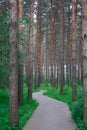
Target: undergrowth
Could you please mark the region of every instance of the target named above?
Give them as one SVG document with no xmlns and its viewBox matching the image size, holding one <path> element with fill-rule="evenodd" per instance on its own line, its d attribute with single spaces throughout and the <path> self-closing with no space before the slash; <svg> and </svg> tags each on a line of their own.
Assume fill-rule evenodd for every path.
<svg viewBox="0 0 87 130">
<path fill-rule="evenodd" d="M 33 88 L 33 92 L 40 92 L 42 90 L 50 91 L 52 87 L 50 83 L 47 84 L 43 83 L 40 85 L 41 86 L 36 89 Z"/>
<path fill-rule="evenodd" d="M 11 127 L 9 124 L 9 112 L 8 114 L 9 110 L 9 102 L 8 89 L 0 89 L 0 130 L 22 130 L 22 129 L 28 120 L 31 116 L 34 111 L 38 105 L 37 101 L 35 100 L 28 101 L 27 98 L 27 88 L 28 87 L 24 86 L 24 105 L 19 107 L 19 126 L 15 127 Z"/>
</svg>

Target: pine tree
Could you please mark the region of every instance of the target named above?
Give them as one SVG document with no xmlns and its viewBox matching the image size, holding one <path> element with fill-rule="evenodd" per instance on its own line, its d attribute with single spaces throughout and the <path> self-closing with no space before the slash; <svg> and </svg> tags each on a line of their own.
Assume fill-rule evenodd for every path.
<svg viewBox="0 0 87 130">
<path fill-rule="evenodd" d="M 18 99 L 19 105 L 23 105 L 23 48 L 22 41 L 23 43 L 22 30 L 23 32 L 22 24 L 23 10 L 23 0 L 18 0 Z"/>
<path fill-rule="evenodd" d="M 60 11 L 60 92 L 61 96 L 63 93 L 64 83 L 65 85 L 64 81 L 65 83 L 64 78 L 64 21 L 63 8 L 63 0 L 61 0 L 59 1 Z"/>
<path fill-rule="evenodd" d="M 35 63 L 36 61 L 35 65 L 36 69 L 35 70 L 35 81 L 36 79 L 35 85 L 36 83 L 38 87 L 39 87 L 42 81 L 42 39 L 41 26 L 41 14 L 42 8 L 41 10 L 42 4 L 41 0 L 38 0 L 38 5 L 37 18 L 37 27 L 36 40 L 36 59 Z"/>
<path fill-rule="evenodd" d="M 10 121 L 9 120 L 10 124 L 10 125 L 15 126 L 19 125 L 18 124 L 18 74 L 17 70 L 18 72 L 17 67 L 17 0 L 9 0 L 10 6 L 11 7 L 10 10 L 10 16 L 9 23 L 10 21 L 9 26 L 10 24 L 9 31 L 9 45 L 10 49 L 9 56 L 9 113 L 10 111 L 9 115 Z"/>
<path fill-rule="evenodd" d="M 77 22 L 77 1 L 73 0 L 72 1 L 72 46 L 71 44 L 72 48 L 72 54 L 70 55 L 72 55 L 71 59 L 73 60 L 71 62 L 72 66 L 72 101 L 75 101 L 76 99 L 76 36 L 77 26 L 76 28 Z"/>
<path fill-rule="evenodd" d="M 29 77 L 28 82 L 28 98 L 29 100 L 32 99 L 32 95 L 33 81 L 33 44 L 34 46 L 33 41 L 33 27 L 34 13 L 34 0 L 31 0 L 30 3 L 30 35 L 29 33 L 30 37 L 29 41 L 30 39 L 29 44 L 29 57 L 28 55 L 29 61 L 29 66 L 28 71 L 29 75 L 28 79 Z"/>
<path fill-rule="evenodd" d="M 82 46 L 83 52 L 83 58 L 82 56 L 83 60 L 82 58 L 83 68 L 83 87 L 84 91 L 83 89 L 84 99 L 84 114 L 83 119 L 84 127 L 86 127 L 87 129 L 87 0 L 83 0 L 82 3 L 83 14 L 82 15 L 82 31 L 83 29 L 82 34 L 82 38 L 83 42 Z"/>
</svg>

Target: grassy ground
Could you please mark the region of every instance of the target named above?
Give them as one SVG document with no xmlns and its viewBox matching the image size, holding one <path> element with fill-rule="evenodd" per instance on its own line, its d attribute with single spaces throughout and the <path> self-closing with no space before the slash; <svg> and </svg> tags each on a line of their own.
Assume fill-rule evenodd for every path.
<svg viewBox="0 0 87 130">
<path fill-rule="evenodd" d="M 67 86 L 64 87 L 64 92 L 62 96 L 61 97 L 59 92 L 60 92 L 59 86 L 58 88 L 53 88 L 49 83 L 47 87 L 45 84 L 42 84 L 40 88 L 37 89 L 37 91 L 39 91 L 43 89 L 43 90 L 47 90 L 48 91 L 44 94 L 46 95 L 53 98 L 57 100 L 59 100 L 68 104 L 71 111 L 72 116 L 76 122 L 78 127 L 78 130 L 84 130 L 83 127 L 82 118 L 83 120 L 83 98 L 82 91 L 82 87 L 80 86 L 77 87 L 77 101 L 73 103 L 72 100 L 71 96 L 72 98 L 72 91 L 71 87 Z"/>
<path fill-rule="evenodd" d="M 0 89 L 0 130 L 22 130 L 23 127 L 31 116 L 34 111 L 38 105 L 37 101 L 35 100 L 28 101 L 27 98 L 27 88 L 28 87 L 24 86 L 24 105 L 21 107 L 19 107 L 19 126 L 15 128 L 13 128 L 9 126 L 9 122 L 8 117 L 9 119 L 8 112 L 9 112 L 8 107 L 9 98 L 8 97 L 8 90 L 6 89 Z"/>
</svg>

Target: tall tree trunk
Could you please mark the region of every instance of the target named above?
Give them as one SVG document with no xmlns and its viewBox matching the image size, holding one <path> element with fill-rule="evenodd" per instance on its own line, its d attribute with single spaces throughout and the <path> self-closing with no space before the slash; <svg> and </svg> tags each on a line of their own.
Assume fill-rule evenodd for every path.
<svg viewBox="0 0 87 130">
<path fill-rule="evenodd" d="M 78 83 L 82 83 L 82 78 L 83 80 L 82 75 L 83 75 L 82 72 L 82 19 L 81 17 L 79 23 L 78 36 L 78 52 L 77 50 L 78 54 Z M 81 16 L 82 14 L 82 2 L 78 3 L 80 4 L 81 10 Z"/>
<path fill-rule="evenodd" d="M 81 17 L 80 24 L 80 32 L 79 37 L 80 41 L 79 48 L 79 58 L 80 66 L 79 64 L 80 68 L 79 66 L 80 70 L 80 80 L 83 86 L 83 73 L 82 60 L 82 19 Z M 82 14 L 82 1 L 80 2 L 81 10 L 81 16 Z"/>
<path fill-rule="evenodd" d="M 83 14 L 82 19 L 82 31 L 83 29 L 82 33 L 83 45 L 82 44 L 83 54 L 83 62 L 82 60 L 83 66 L 83 86 L 84 92 L 83 90 L 84 98 L 84 117 L 83 115 L 84 128 L 85 126 L 87 130 L 87 0 L 83 0 L 82 3 Z"/>
<path fill-rule="evenodd" d="M 66 76 L 67 84 L 70 85 L 70 81 L 71 77 L 70 78 L 70 73 L 71 69 L 70 71 L 71 64 L 70 66 L 71 62 L 70 63 L 71 59 L 70 61 L 71 56 L 70 58 L 71 51 L 71 47 L 70 34 L 70 0 L 68 0 L 68 26 L 67 39 L 67 43 L 66 56 L 66 61 L 67 59 L 66 64 Z"/>
<path fill-rule="evenodd" d="M 54 33 L 53 29 L 54 31 L 53 24 L 53 19 L 54 19 L 53 15 L 54 17 L 53 12 L 53 8 L 54 2 L 55 1 L 51 0 L 51 4 L 50 15 L 50 80 L 52 87 L 54 84 L 54 79 L 53 75 L 54 77 L 53 73 L 54 63 L 54 58 L 53 60 L 54 56 L 53 58 L 54 52 L 54 44 L 53 46 L 54 42 Z"/>
<path fill-rule="evenodd" d="M 10 10 L 10 18 L 9 23 L 10 21 L 9 37 L 9 44 L 10 50 L 9 65 L 9 112 L 10 112 L 9 114 L 10 118 L 9 123 L 10 121 L 10 125 L 15 126 L 19 125 L 18 124 L 18 80 L 17 65 L 17 0 L 9 0 L 10 6 L 11 7 Z"/>
<path fill-rule="evenodd" d="M 36 36 L 36 42 L 35 55 L 35 67 L 33 68 L 35 68 L 34 81 L 34 87 L 35 89 L 38 88 L 38 46 L 37 37 L 37 33 Z"/>
<path fill-rule="evenodd" d="M 64 29 L 63 31 L 64 27 L 63 14 L 63 0 L 61 0 L 59 1 L 60 9 L 60 52 L 61 50 L 60 55 L 60 94 L 62 95 L 63 94 L 64 84 L 64 49 L 63 51 L 64 47 Z"/>
<path fill-rule="evenodd" d="M 31 1 L 30 5 L 31 3 L 30 8 L 30 37 L 29 50 L 29 58 L 28 56 L 30 64 L 29 65 L 29 73 L 28 71 L 29 75 L 28 79 L 29 77 L 28 82 L 28 98 L 29 100 L 32 99 L 32 95 L 33 81 L 33 26 L 34 12 L 34 0 L 31 0 Z"/>
<path fill-rule="evenodd" d="M 18 43 L 19 41 L 18 46 L 18 53 L 19 57 L 18 62 L 18 101 L 19 105 L 23 105 L 23 55 L 22 52 L 23 54 L 23 50 L 22 39 L 23 39 L 22 36 L 22 10 L 23 6 L 22 8 L 23 2 L 23 0 L 18 0 Z"/>
<path fill-rule="evenodd" d="M 54 57 L 54 71 L 53 80 L 54 78 L 53 86 L 56 87 L 56 83 L 57 79 L 56 81 L 57 76 L 56 78 L 57 70 L 57 59 L 58 61 L 56 53 L 57 49 L 57 37 L 58 37 L 57 33 L 58 27 L 57 29 L 58 20 L 57 16 L 58 18 L 58 13 L 57 15 L 58 11 L 55 7 L 54 12 L 54 55 L 53 53 Z M 54 1 L 54 6 L 56 6 L 56 3 Z M 57 51 L 57 53 L 58 53 L 58 52 Z"/>
<path fill-rule="evenodd" d="M 48 74 L 49 73 L 49 62 L 48 59 L 49 59 L 48 49 L 49 49 L 49 38 L 48 37 L 49 36 L 49 30 L 48 27 L 49 27 L 47 22 L 47 26 L 46 26 L 46 86 L 48 82 L 48 78 L 50 78 L 48 77 L 49 74 Z M 48 22 L 48 21 L 47 21 Z"/>
<path fill-rule="evenodd" d="M 59 16 L 60 18 L 59 13 L 59 7 L 58 5 L 57 13 L 55 14 L 56 16 L 56 20 L 57 18 L 56 23 L 57 21 L 56 28 L 56 43 L 57 41 L 56 46 L 56 61 L 57 59 L 56 63 L 57 61 L 56 65 L 57 67 L 56 72 L 57 70 L 56 75 L 56 87 L 58 87 L 59 83 L 59 61 L 60 57 L 59 59 L 60 55 L 60 43 L 59 45 L 60 41 L 60 38 L 59 40 L 60 37 L 59 38 L 60 29 L 60 23 Z M 58 2 L 58 1 L 57 0 L 57 2 Z"/>
<path fill-rule="evenodd" d="M 42 81 L 42 40 L 41 27 L 41 7 L 42 9 L 41 4 L 41 0 L 38 0 L 38 7 L 37 20 L 37 29 L 36 42 L 36 49 L 37 53 L 36 51 L 37 59 L 36 57 L 37 63 L 36 64 L 38 67 L 38 73 L 37 71 L 38 75 L 38 87 L 39 87 Z"/>
<path fill-rule="evenodd" d="M 30 26 L 31 25 L 27 24 L 27 35 L 26 48 L 26 82 L 28 87 L 29 81 L 29 70 L 30 60 L 29 62 L 30 58 L 29 60 L 30 48 L 29 49 L 30 36 Z"/>
<path fill-rule="evenodd" d="M 75 101 L 76 99 L 76 32 L 77 18 L 76 20 L 77 16 L 76 18 L 77 14 L 77 1 L 73 0 L 72 1 L 72 101 Z"/>
</svg>

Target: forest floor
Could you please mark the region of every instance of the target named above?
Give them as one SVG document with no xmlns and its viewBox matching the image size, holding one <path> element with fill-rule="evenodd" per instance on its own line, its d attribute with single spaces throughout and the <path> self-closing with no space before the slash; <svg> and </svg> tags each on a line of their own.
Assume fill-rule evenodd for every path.
<svg viewBox="0 0 87 130">
<path fill-rule="evenodd" d="M 31 118 L 30 119 L 23 129 L 24 130 L 75 130 L 76 126 L 76 125 L 71 116 L 71 114 L 67 105 L 67 104 L 56 100 L 43 95 L 42 92 L 37 92 L 33 94 L 33 97 L 39 102 L 39 106 L 38 107 Z"/>
</svg>

